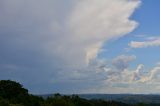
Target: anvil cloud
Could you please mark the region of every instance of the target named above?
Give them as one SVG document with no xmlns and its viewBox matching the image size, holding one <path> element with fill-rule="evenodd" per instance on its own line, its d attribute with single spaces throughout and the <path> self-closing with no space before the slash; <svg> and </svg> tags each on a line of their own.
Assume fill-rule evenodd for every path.
<svg viewBox="0 0 160 106">
<path fill-rule="evenodd" d="M 50 92 L 54 89 L 55 91 L 62 92 L 70 92 L 74 90 L 76 92 L 80 92 L 81 89 L 88 88 L 86 83 L 91 83 L 90 78 L 99 76 L 97 77 L 103 80 L 101 74 L 97 74 L 97 69 L 91 65 L 94 61 L 98 61 L 97 65 L 101 63 L 97 56 L 100 52 L 102 48 L 103 44 L 110 40 L 117 39 L 133 31 L 138 25 L 135 21 L 130 19 L 131 16 L 140 3 L 140 1 L 136 0 L 66 0 L 26 0 L 0 0 L 0 48 L 2 52 L 0 54 L 0 70 L 2 74 L 0 74 L 0 79 L 10 79 L 17 80 L 24 83 L 32 92 L 37 93 L 42 92 L 40 93 Z M 80 82 L 74 79 L 75 77 L 81 79 L 86 78 L 86 82 Z M 96 86 L 96 83 L 102 84 L 100 83 L 102 82 L 98 80 L 92 87 Z M 89 72 L 90 68 L 95 72 Z M 76 87 L 71 87 L 74 83 Z M 56 86 L 58 87 L 51 87 Z"/>
</svg>

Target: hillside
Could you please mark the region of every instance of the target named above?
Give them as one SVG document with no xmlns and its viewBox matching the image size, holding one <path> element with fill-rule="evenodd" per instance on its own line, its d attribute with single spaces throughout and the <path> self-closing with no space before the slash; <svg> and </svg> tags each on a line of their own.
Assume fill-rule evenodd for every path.
<svg viewBox="0 0 160 106">
<path fill-rule="evenodd" d="M 132 104 L 141 103 L 145 103 L 149 104 L 150 103 L 160 103 L 160 95 L 150 94 L 147 95 L 143 94 L 80 94 L 79 96 L 86 99 L 100 99 L 107 100 L 111 100 L 127 103 Z"/>
<path fill-rule="evenodd" d="M 160 106 L 159 99 L 160 101 L 158 94 L 157 96 L 151 95 L 148 96 L 144 95 L 128 95 L 114 94 L 106 95 L 107 94 L 100 95 L 94 94 L 86 95 L 88 94 L 78 95 L 62 95 L 58 93 L 53 95 L 44 95 L 38 96 L 30 94 L 29 94 L 27 89 L 23 88 L 23 86 L 17 82 L 9 80 L 0 80 L 0 106 Z"/>
</svg>

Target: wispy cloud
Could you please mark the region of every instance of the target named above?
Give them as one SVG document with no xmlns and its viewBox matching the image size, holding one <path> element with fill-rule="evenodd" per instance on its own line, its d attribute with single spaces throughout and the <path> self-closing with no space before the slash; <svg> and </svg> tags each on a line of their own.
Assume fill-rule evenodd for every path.
<svg viewBox="0 0 160 106">
<path fill-rule="evenodd" d="M 130 47 L 133 48 L 144 48 L 149 47 L 160 46 L 160 38 L 156 37 L 147 37 L 146 39 L 148 40 L 142 41 L 131 41 L 129 44 Z"/>
</svg>

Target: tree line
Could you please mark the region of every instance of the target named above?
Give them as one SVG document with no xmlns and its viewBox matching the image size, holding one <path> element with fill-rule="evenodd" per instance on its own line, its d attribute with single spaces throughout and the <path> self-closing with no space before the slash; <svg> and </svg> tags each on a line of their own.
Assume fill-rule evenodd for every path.
<svg viewBox="0 0 160 106">
<path fill-rule="evenodd" d="M 33 95 L 28 93 L 28 90 L 24 88 L 23 87 L 20 83 L 14 81 L 8 80 L 0 80 L 0 106 L 160 106 L 160 104 L 148 104 L 140 103 L 135 105 L 131 104 L 126 104 L 121 102 L 111 101 L 107 101 L 99 99 L 98 100 L 96 99 L 89 100 L 81 98 L 77 95 L 65 96 L 67 95 L 61 95 L 58 93 L 51 97 L 45 98 L 41 98 L 43 97 Z"/>
</svg>

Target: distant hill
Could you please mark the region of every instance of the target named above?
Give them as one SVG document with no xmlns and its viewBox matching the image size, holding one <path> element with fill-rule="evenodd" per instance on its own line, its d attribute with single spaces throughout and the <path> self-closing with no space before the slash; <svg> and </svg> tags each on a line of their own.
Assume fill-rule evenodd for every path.
<svg viewBox="0 0 160 106">
<path fill-rule="evenodd" d="M 159 104 L 160 102 L 160 95 L 156 94 L 158 95 L 152 94 L 77 94 L 78 96 L 85 99 L 90 99 L 88 100 L 93 99 L 100 99 L 108 101 L 110 100 L 117 101 L 130 104 L 143 103 L 152 104 L 150 103 L 155 103 Z M 53 96 L 52 94 L 48 94 L 44 95 L 40 95 L 44 98 L 45 98 Z"/>
<path fill-rule="evenodd" d="M 152 103 L 160 103 L 160 95 L 151 94 L 145 95 L 147 94 L 80 94 L 78 95 L 82 98 L 89 99 L 96 99 L 111 100 L 118 101 L 120 102 L 132 104 L 139 103 L 149 103 L 147 104 Z"/>
</svg>

